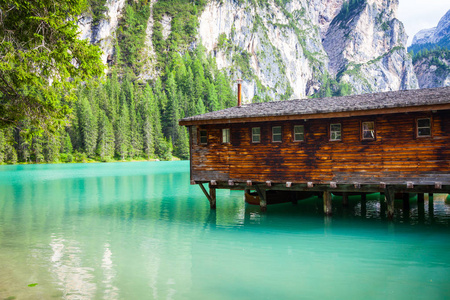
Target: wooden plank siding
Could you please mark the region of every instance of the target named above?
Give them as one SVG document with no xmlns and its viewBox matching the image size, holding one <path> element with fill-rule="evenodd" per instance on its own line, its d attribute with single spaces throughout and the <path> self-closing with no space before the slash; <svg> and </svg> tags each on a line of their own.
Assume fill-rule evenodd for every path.
<svg viewBox="0 0 450 300">
<path fill-rule="evenodd" d="M 327 119 L 296 120 L 253 122 L 191 126 L 191 179 L 197 182 L 226 181 L 245 182 L 249 179 L 253 182 L 300 183 L 313 182 L 319 184 L 324 184 L 334 181 L 341 183 L 351 183 L 356 180 L 363 182 L 375 182 L 390 178 L 417 178 L 417 183 L 426 178 L 432 180 L 450 174 L 450 109 L 433 112 L 418 112 L 361 116 Z M 416 137 L 416 122 L 417 118 L 432 118 L 432 137 Z M 376 140 L 362 140 L 361 122 L 374 121 L 376 132 Z M 330 141 L 329 124 L 340 123 L 342 129 L 340 141 Z M 293 138 L 293 125 L 304 125 L 304 141 L 296 142 Z M 272 142 L 272 126 L 282 126 L 282 142 Z M 260 127 L 261 143 L 252 143 L 251 127 Z M 207 130 L 208 145 L 200 145 L 198 139 L 198 130 Z M 231 128 L 231 141 L 227 144 L 222 143 L 222 128 Z"/>
</svg>

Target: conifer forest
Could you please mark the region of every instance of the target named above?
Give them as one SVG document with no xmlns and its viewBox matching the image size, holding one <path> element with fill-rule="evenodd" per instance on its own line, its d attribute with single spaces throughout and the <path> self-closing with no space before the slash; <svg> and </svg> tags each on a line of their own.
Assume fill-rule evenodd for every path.
<svg viewBox="0 0 450 300">
<path fill-rule="evenodd" d="M 0 130 L 0 163 L 35 163 L 107 161 L 122 160 L 170 160 L 174 158 L 188 159 L 189 153 L 188 133 L 184 127 L 178 126 L 178 120 L 184 117 L 199 114 L 232 106 L 236 98 L 232 90 L 230 80 L 224 72 L 218 70 L 213 59 L 206 56 L 201 44 L 196 45 L 196 31 L 199 11 L 205 4 L 203 0 L 195 1 L 176 0 L 157 2 L 153 8 L 154 19 L 158 20 L 163 13 L 170 13 L 174 18 L 171 35 L 165 40 L 162 36 L 162 28 L 155 25 L 152 39 L 156 52 L 157 59 L 156 66 L 157 75 L 154 80 L 145 81 L 138 78 L 142 68 L 142 51 L 146 25 L 150 12 L 146 1 L 128 1 L 119 27 L 115 50 L 114 60 L 110 62 L 105 76 L 99 76 L 80 82 L 72 92 L 76 101 L 67 101 L 61 96 L 61 104 L 68 108 L 61 126 L 51 126 L 47 130 L 25 118 L 13 126 L 3 126 Z M 106 0 L 90 0 L 89 5 L 95 21 L 99 19 L 104 10 Z"/>
</svg>

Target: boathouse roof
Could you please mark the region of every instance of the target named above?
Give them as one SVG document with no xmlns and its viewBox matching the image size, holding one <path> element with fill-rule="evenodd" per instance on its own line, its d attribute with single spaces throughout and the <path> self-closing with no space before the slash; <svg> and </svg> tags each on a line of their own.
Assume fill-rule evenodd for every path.
<svg viewBox="0 0 450 300">
<path fill-rule="evenodd" d="M 374 93 L 337 97 L 321 98 L 299 99 L 293 100 L 246 104 L 200 115 L 185 118 L 180 121 L 180 125 L 213 124 L 218 123 L 233 123 L 286 120 L 293 119 L 312 119 L 342 117 L 347 117 L 361 115 L 367 115 L 397 113 L 450 109 L 450 87 L 444 87 L 440 88 L 408 90 L 400 91 Z"/>
</svg>

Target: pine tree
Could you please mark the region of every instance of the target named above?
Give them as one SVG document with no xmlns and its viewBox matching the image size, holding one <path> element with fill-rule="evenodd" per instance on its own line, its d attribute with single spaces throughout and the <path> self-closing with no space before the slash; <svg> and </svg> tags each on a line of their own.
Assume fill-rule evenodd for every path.
<svg viewBox="0 0 450 300">
<path fill-rule="evenodd" d="M 210 80 L 207 80 L 208 89 L 207 92 L 207 105 L 210 111 L 216 111 L 220 109 L 221 109 L 221 105 L 219 104 L 219 100 L 217 94 L 216 89 L 213 83 L 209 83 L 208 81 Z"/>
<path fill-rule="evenodd" d="M 73 152 L 73 148 L 70 136 L 68 132 L 65 132 L 65 135 L 64 140 L 62 146 L 62 152 L 67 154 L 71 154 Z"/>
<path fill-rule="evenodd" d="M 32 141 L 31 148 L 33 152 L 35 161 L 37 163 L 42 162 L 44 161 L 43 146 L 43 141 L 42 136 L 38 135 L 36 135 L 33 139 Z"/>
<path fill-rule="evenodd" d="M 97 122 L 95 117 L 91 110 L 91 106 L 86 98 L 82 97 L 78 102 L 78 110 L 77 108 L 79 131 L 80 129 L 81 145 L 82 150 L 90 157 L 92 157 L 95 153 L 97 138 Z"/>
<path fill-rule="evenodd" d="M 155 140 L 154 128 L 155 118 L 159 118 L 159 114 L 155 113 L 160 111 L 156 108 L 154 96 L 151 88 L 148 84 L 145 86 L 144 93 L 141 107 L 141 112 L 143 119 L 142 128 L 143 146 L 143 150 L 147 159 L 149 159 L 153 156 L 154 152 L 154 138 Z"/>
<path fill-rule="evenodd" d="M 55 134 L 49 135 L 50 134 L 45 134 L 45 139 L 48 141 L 45 143 L 44 152 L 44 157 L 47 162 L 54 162 L 58 161 L 60 145 L 59 137 Z"/>
<path fill-rule="evenodd" d="M 183 127 L 179 126 L 177 129 L 178 133 L 178 139 L 175 141 L 174 146 L 174 155 L 181 159 L 189 159 L 189 143 L 188 134 L 186 129 L 183 125 Z"/>
<path fill-rule="evenodd" d="M 106 114 L 103 110 L 99 115 L 98 132 L 98 139 L 96 152 L 99 157 L 104 161 L 114 156 L 114 152 L 115 142 L 113 127 Z"/>
<path fill-rule="evenodd" d="M 115 131 L 115 147 L 116 153 L 123 161 L 128 155 L 128 151 L 130 147 L 130 138 L 129 134 L 130 130 L 130 124 L 128 107 L 126 103 L 127 102 L 123 102 L 121 112 L 117 121 Z"/>
</svg>

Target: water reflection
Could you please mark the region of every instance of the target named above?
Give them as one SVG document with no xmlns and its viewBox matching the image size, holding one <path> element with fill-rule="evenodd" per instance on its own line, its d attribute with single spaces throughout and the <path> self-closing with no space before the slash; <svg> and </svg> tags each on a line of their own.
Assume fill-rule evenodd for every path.
<svg viewBox="0 0 450 300">
<path fill-rule="evenodd" d="M 243 295 L 265 298 L 296 298 L 300 293 L 311 298 L 329 297 L 319 282 L 328 281 L 335 297 L 357 295 L 357 290 L 344 290 L 345 283 L 355 282 L 363 288 L 382 297 L 387 295 L 375 290 L 373 282 L 391 286 L 386 274 L 393 273 L 401 275 L 390 280 L 397 284 L 396 291 L 407 290 L 410 283 L 433 276 L 433 286 L 425 286 L 419 295 L 447 295 L 446 282 L 449 276 L 450 260 L 446 254 L 450 246 L 449 221 L 450 211 L 444 195 L 437 195 L 420 203 L 413 198 L 406 213 L 401 201 L 396 201 L 394 222 L 385 221 L 384 196 L 379 194 L 368 195 L 366 201 L 351 195 L 347 208 L 342 207 L 342 197 L 333 197 L 333 217 L 324 217 L 322 200 L 314 196 L 295 205 L 289 203 L 268 207 L 267 213 L 261 214 L 258 206 L 245 205 L 242 192 L 217 191 L 217 210 L 211 210 L 199 187 L 189 185 L 189 165 L 185 162 L 170 163 L 105 164 L 68 167 L 39 166 L 21 167 L 21 176 L 15 170 L 4 171 L 0 187 L 0 283 L 0 299 L 14 296 L 18 298 L 113 299 L 173 299 L 200 298 L 212 294 L 217 299 L 239 298 Z M 405 265 L 414 270 L 407 276 L 403 270 Z M 32 289 L 26 286 L 34 282 L 39 284 Z M 46 173 L 59 172 L 60 177 Z M 363 274 L 370 277 L 362 281 Z M 74 172 L 72 177 L 64 172 Z"/>
</svg>

